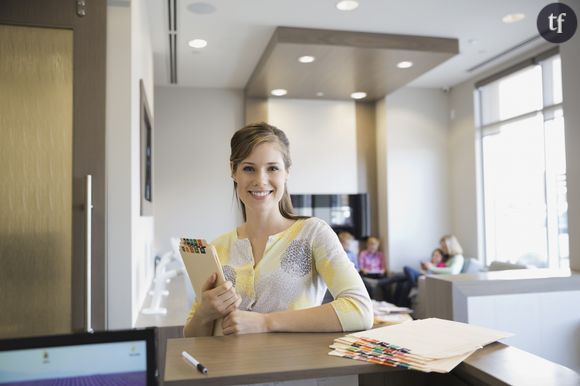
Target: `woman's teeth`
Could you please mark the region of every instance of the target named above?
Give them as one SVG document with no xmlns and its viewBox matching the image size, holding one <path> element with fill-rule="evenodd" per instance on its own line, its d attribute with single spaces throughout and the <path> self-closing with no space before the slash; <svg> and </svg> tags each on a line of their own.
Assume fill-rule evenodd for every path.
<svg viewBox="0 0 580 386">
<path fill-rule="evenodd" d="M 262 191 L 260 192 L 249 192 L 254 196 L 263 197 L 269 194 L 271 192 L 269 191 Z"/>
</svg>

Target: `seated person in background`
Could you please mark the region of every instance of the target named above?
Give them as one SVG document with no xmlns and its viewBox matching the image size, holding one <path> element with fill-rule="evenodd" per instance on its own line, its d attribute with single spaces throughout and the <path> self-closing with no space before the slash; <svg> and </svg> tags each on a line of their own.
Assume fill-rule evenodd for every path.
<svg viewBox="0 0 580 386">
<path fill-rule="evenodd" d="M 384 277 L 386 272 L 384 254 L 379 250 L 380 242 L 376 237 L 371 236 L 367 240 L 366 249 L 360 252 L 358 260 L 359 264 L 359 270 L 362 276 L 377 279 Z"/>
<path fill-rule="evenodd" d="M 411 288 L 416 284 L 418 278 L 422 273 L 407 266 L 404 267 L 405 273 L 396 273 L 390 277 L 379 281 L 379 285 L 383 292 L 383 298 L 390 303 L 401 306 L 408 306 L 408 301 L 401 295 L 409 293 Z M 437 267 L 445 267 L 444 257 L 446 257 L 441 248 L 436 248 L 431 255 L 431 264 Z M 391 293 L 391 289 L 394 284 L 394 293 Z"/>
<path fill-rule="evenodd" d="M 399 306 L 410 307 L 410 302 L 409 295 L 412 288 L 417 286 L 417 281 L 419 277 L 426 273 L 431 274 L 460 274 L 464 263 L 463 250 L 457 239 L 454 235 L 445 235 L 440 240 L 440 248 L 433 251 L 430 262 L 421 262 L 421 267 L 424 271 L 420 271 L 408 266 L 403 267 L 405 280 L 398 280 L 396 284 L 394 299 L 394 303 Z M 383 287 L 383 292 L 389 289 Z M 442 254 L 441 260 L 438 259 L 440 254 Z M 392 283 L 385 283 L 388 285 Z"/>
<path fill-rule="evenodd" d="M 445 255 L 441 248 L 437 248 L 432 252 L 431 257 L 431 263 L 437 267 L 442 268 L 440 267 L 445 267 L 444 257 Z"/>
<path fill-rule="evenodd" d="M 436 248 L 432 253 L 430 262 L 431 266 L 434 266 L 438 268 L 445 268 L 446 266 L 445 262 L 448 260 L 448 256 L 445 254 L 441 248 Z M 405 273 L 405 277 L 410 280 L 413 285 L 415 285 L 417 281 L 418 277 L 422 275 L 422 273 L 410 267 L 406 266 L 404 268 Z M 421 266 L 425 271 L 428 263 L 421 262 Z"/>
<path fill-rule="evenodd" d="M 373 291 L 371 283 L 367 279 L 382 279 L 386 277 L 385 261 L 383 253 L 379 250 L 380 242 L 378 238 L 370 236 L 367 240 L 367 244 L 366 249 L 360 252 L 358 260 L 359 266 L 359 270 L 370 297 L 373 298 Z"/>
<path fill-rule="evenodd" d="M 436 274 L 458 274 L 461 272 L 464 263 L 463 250 L 457 239 L 454 235 L 445 235 L 440 240 L 440 247 L 443 252 L 444 256 L 443 258 L 444 266 L 440 267 L 430 262 L 422 262 L 421 267 L 429 273 Z"/>
<path fill-rule="evenodd" d="M 217 286 L 215 273 L 208 278 L 201 293 L 196 298 L 184 327 L 184 336 L 212 336 L 214 321 L 223 317 L 222 327 L 224 335 L 268 332 L 324 332 L 364 330 L 372 327 L 373 317 L 372 304 L 359 275 L 348 259 L 335 233 L 328 224 L 316 218 L 301 217 L 294 214 L 286 183 L 291 164 L 288 139 L 284 132 L 266 123 L 250 124 L 237 131 L 231 139 L 230 164 L 234 190 L 240 202 L 244 223 L 220 237 L 212 243 L 216 248 L 227 281 Z M 320 305 L 328 286 L 335 298 L 331 303 Z"/>
<path fill-rule="evenodd" d="M 341 244 L 349 259 L 357 270 L 359 269 L 357 257 L 351 249 L 352 240 L 354 239 L 353 235 L 347 231 L 342 231 L 338 233 L 338 237 Z"/>
</svg>

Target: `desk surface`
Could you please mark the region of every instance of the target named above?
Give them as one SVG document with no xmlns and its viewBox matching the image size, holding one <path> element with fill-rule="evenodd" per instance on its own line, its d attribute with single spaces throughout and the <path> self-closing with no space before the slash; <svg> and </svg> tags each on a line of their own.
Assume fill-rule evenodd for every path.
<svg viewBox="0 0 580 386">
<path fill-rule="evenodd" d="M 166 353 L 165 384 L 176 385 L 182 383 L 177 381 L 195 380 L 197 385 L 225 385 L 323 377 L 376 372 L 376 365 L 363 362 L 328 356 L 329 346 L 336 337 L 344 335 L 343 333 L 281 333 L 277 334 L 257 334 L 236 336 L 189 338 L 168 340 Z M 208 368 L 208 375 L 203 375 L 181 357 L 181 351 L 187 351 Z M 404 371 L 399 369 L 385 368 L 392 371 Z"/>
<path fill-rule="evenodd" d="M 182 385 L 230 385 L 358 374 L 385 373 L 396 376 L 409 371 L 347 359 L 328 356 L 329 346 L 336 337 L 344 335 L 343 333 L 278 333 L 220 337 L 185 338 L 168 340 L 165 361 L 165 384 L 173 386 Z M 458 377 L 468 380 L 475 380 L 488 384 L 531 384 L 554 385 L 580 385 L 580 375 L 569 369 L 518 349 L 495 342 L 478 351 L 461 364 L 453 371 Z M 181 357 L 181 351 L 187 351 L 207 367 L 209 371 L 207 375 L 201 374 Z"/>
</svg>

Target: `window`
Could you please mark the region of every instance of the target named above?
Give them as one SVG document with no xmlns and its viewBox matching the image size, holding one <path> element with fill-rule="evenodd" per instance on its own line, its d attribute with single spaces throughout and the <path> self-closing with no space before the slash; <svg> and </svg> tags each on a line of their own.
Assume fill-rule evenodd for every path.
<svg viewBox="0 0 580 386">
<path fill-rule="evenodd" d="M 550 268 L 569 267 L 566 186 L 566 172 L 564 138 L 564 120 L 562 108 L 562 90 L 560 58 L 558 54 L 534 60 L 502 76 L 477 85 L 476 96 L 479 103 L 479 126 L 481 137 L 484 247 L 486 264 L 496 261 L 519 263 Z"/>
</svg>

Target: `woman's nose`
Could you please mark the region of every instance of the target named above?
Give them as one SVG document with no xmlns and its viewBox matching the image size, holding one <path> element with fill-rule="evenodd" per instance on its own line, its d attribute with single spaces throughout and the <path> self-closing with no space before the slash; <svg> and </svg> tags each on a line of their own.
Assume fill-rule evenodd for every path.
<svg viewBox="0 0 580 386">
<path fill-rule="evenodd" d="M 255 179 L 254 183 L 259 186 L 260 185 L 264 184 L 267 180 L 267 173 L 264 171 L 260 170 L 255 173 Z"/>
</svg>

